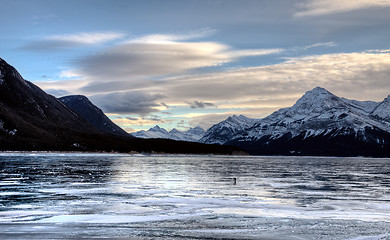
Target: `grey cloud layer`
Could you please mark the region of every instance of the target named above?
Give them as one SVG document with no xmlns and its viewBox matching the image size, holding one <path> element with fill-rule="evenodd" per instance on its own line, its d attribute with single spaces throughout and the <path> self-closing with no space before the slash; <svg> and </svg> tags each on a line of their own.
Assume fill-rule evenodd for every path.
<svg viewBox="0 0 390 240">
<path fill-rule="evenodd" d="M 130 92 L 119 92 L 107 94 L 102 94 L 91 96 L 90 99 L 106 113 L 131 114 L 146 115 L 159 110 L 155 109 L 161 105 L 155 102 L 164 98 L 164 96 L 160 94 L 151 94 L 143 92 L 138 92 L 132 91 Z"/>
<path fill-rule="evenodd" d="M 390 73 L 390 50 L 368 51 L 356 53 L 343 53 L 318 55 L 288 59 L 284 62 L 272 65 L 221 71 L 205 74 L 192 74 L 188 75 L 178 74 L 173 77 L 168 77 L 155 80 L 146 78 L 141 81 L 132 81 L 133 77 L 126 72 L 119 71 L 115 76 L 116 82 L 104 82 L 109 76 L 104 75 L 103 79 L 98 79 L 89 86 L 105 86 L 97 89 L 101 92 L 130 91 L 125 93 L 115 93 L 95 95 L 93 98 L 98 106 L 102 106 L 106 112 L 115 113 L 128 113 L 147 114 L 154 111 L 158 111 L 155 107 L 162 106 L 160 101 L 164 98 L 164 103 L 171 105 L 187 103 L 189 99 L 197 99 L 197 102 L 190 102 L 191 107 L 207 107 L 206 103 L 215 104 L 221 107 L 231 102 L 230 107 L 234 108 L 234 103 L 242 109 L 244 102 L 251 102 L 250 108 L 259 108 L 270 105 L 267 101 L 263 101 L 259 98 L 277 99 L 300 95 L 311 88 L 322 86 L 339 95 L 362 100 L 380 100 L 389 94 L 390 84 L 388 77 Z M 115 68 L 116 62 L 107 61 L 105 68 Z M 90 75 L 95 76 L 96 72 L 91 68 Z M 121 67 L 126 68 L 126 64 L 121 63 Z M 276 111 L 278 106 L 274 106 Z M 254 104 L 257 100 L 258 105 Z"/>
<path fill-rule="evenodd" d="M 214 104 L 209 102 L 197 101 L 196 100 L 194 101 L 189 103 L 190 107 L 193 108 L 202 108 L 211 107 L 215 107 L 215 105 Z"/>
<path fill-rule="evenodd" d="M 105 79 L 120 79 L 132 77 L 149 77 L 165 75 L 182 73 L 187 70 L 202 67 L 219 65 L 230 60 L 228 56 L 223 52 L 226 47 L 222 44 L 202 42 L 204 43 L 169 43 L 155 44 L 129 43 L 115 47 L 103 53 L 96 55 L 87 57 L 76 62 L 75 65 L 79 66 L 82 73 L 90 75 L 97 78 L 102 81 Z"/>
</svg>

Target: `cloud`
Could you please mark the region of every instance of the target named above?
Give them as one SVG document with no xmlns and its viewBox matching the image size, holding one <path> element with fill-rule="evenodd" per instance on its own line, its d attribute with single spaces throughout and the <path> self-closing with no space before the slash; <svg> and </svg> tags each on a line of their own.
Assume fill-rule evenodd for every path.
<svg viewBox="0 0 390 240">
<path fill-rule="evenodd" d="M 160 111 L 156 108 L 161 105 L 155 102 L 165 97 L 160 94 L 151 94 L 144 92 L 131 91 L 127 92 L 119 92 L 107 94 L 94 95 L 89 98 L 94 104 L 100 107 L 103 111 L 107 113 L 130 114 L 146 115 L 155 112 Z"/>
<path fill-rule="evenodd" d="M 57 35 L 49 36 L 39 40 L 32 42 L 21 48 L 23 49 L 40 51 L 41 50 L 59 50 L 71 47 L 76 47 L 80 46 L 100 44 L 111 41 L 115 40 L 120 39 L 126 36 L 126 35 L 122 33 L 110 32 L 91 32 L 89 33 L 67 34 L 61 35 Z"/>
<path fill-rule="evenodd" d="M 79 73 L 78 73 L 73 70 L 64 70 L 60 72 L 59 77 L 62 78 L 79 78 L 81 77 Z"/>
<path fill-rule="evenodd" d="M 266 66 L 239 68 L 227 70 L 223 69 L 215 72 L 209 73 L 178 74 L 173 76 L 162 78 L 157 81 L 147 79 L 143 81 L 135 82 L 118 81 L 112 89 L 107 81 L 106 90 L 102 87 L 101 91 L 108 91 L 121 89 L 125 91 L 133 87 L 138 90 L 115 93 L 94 95 L 91 99 L 107 113 L 131 113 L 146 116 L 151 113 L 161 111 L 167 108 L 161 102 L 169 106 L 173 114 L 169 118 L 174 118 L 178 116 L 175 106 L 186 107 L 182 104 L 188 102 L 189 107 L 207 107 L 207 102 L 218 106 L 219 111 L 223 111 L 235 113 L 240 112 L 250 113 L 252 117 L 263 117 L 277 109 L 290 106 L 305 92 L 317 86 L 324 87 L 337 95 L 360 100 L 371 100 L 380 101 L 390 93 L 390 49 L 380 49 L 351 53 L 339 53 L 290 58 L 281 63 Z M 86 82 L 72 80 L 71 84 L 66 81 L 59 84 L 47 82 L 41 82 L 49 89 L 60 89 L 67 90 L 73 93 L 75 85 L 84 86 Z M 198 115 L 182 116 L 187 119 L 200 117 Z M 217 121 L 220 115 L 210 115 L 214 116 Z M 189 103 L 189 99 L 198 99 L 195 101 Z"/>
<path fill-rule="evenodd" d="M 186 40 L 198 38 L 201 38 L 209 36 L 215 33 L 216 31 L 215 29 L 209 28 L 202 28 L 200 29 L 180 34 L 153 34 L 144 36 L 127 41 L 127 43 L 169 43 Z"/>
<path fill-rule="evenodd" d="M 239 68 L 227 70 L 223 69 L 215 72 L 203 74 L 196 73 L 188 74 L 177 73 L 167 77 L 162 77 L 157 80 L 153 79 L 153 75 L 145 78 L 137 78 L 126 74 L 126 64 L 118 68 L 124 68 L 124 73 L 115 74 L 115 64 L 107 63 L 113 71 L 101 78 L 88 80 L 74 80 L 58 82 L 38 82 L 39 86 L 45 89 L 54 89 L 65 90 L 69 92 L 82 94 L 98 92 L 130 91 L 140 97 L 141 101 L 146 96 L 146 108 L 140 107 L 141 111 L 131 111 L 144 113 L 160 110 L 167 106 L 160 104 L 164 95 L 164 104 L 172 107 L 196 98 L 199 103 L 210 102 L 220 107 L 225 106 L 241 108 L 245 108 L 245 102 L 252 102 L 247 107 L 270 107 L 270 102 L 263 99 L 291 99 L 280 104 L 276 103 L 271 106 L 284 107 L 293 103 L 292 99 L 299 96 L 309 89 L 318 86 L 324 87 L 342 96 L 364 100 L 379 100 L 388 95 L 390 88 L 390 82 L 387 78 L 390 74 L 390 49 L 380 49 L 351 53 L 341 53 L 307 56 L 287 59 L 283 62 L 277 64 L 255 67 Z M 131 94 L 116 93 L 111 96 L 121 102 L 121 97 L 129 99 L 120 104 L 126 105 L 128 100 L 132 103 L 130 108 L 135 110 L 137 101 Z M 114 101 L 110 101 L 114 106 L 118 106 Z M 251 104 L 255 101 L 259 103 L 255 105 Z M 115 112 L 113 108 L 108 112 Z M 118 81 L 111 82 L 112 78 Z M 98 97 L 103 99 L 104 94 Z M 105 79 L 111 80 L 104 83 Z M 196 103 L 191 105 L 196 107 Z"/>
<path fill-rule="evenodd" d="M 46 89 L 46 91 L 45 89 L 46 93 L 50 94 L 56 97 L 61 97 L 69 95 L 73 95 L 71 93 L 65 90 L 59 89 Z"/>
<path fill-rule="evenodd" d="M 34 84 L 38 85 L 41 88 L 46 91 L 50 91 L 52 95 L 58 96 L 62 96 L 63 93 L 76 94 L 84 94 L 81 90 L 88 82 L 83 79 L 71 79 L 67 80 L 62 80 L 42 81 L 34 81 Z"/>
<path fill-rule="evenodd" d="M 128 43 L 112 48 L 101 54 L 86 57 L 77 61 L 75 65 L 80 66 L 80 70 L 85 76 L 97 77 L 97 79 L 104 80 L 108 79 L 115 80 L 127 81 L 132 78 L 149 77 L 154 77 L 172 74 L 179 74 L 191 69 L 220 65 L 231 60 L 224 52 L 228 47 L 222 44 L 211 42 L 177 42 L 168 44 Z"/>
<path fill-rule="evenodd" d="M 164 85 L 150 89 L 170 97 L 163 101 L 171 106 L 189 99 L 197 99 L 201 102 L 206 100 L 218 105 L 218 111 L 223 112 L 214 114 L 204 113 L 175 114 L 171 118 L 180 118 L 190 122 L 191 127 L 199 125 L 205 128 L 222 120 L 227 116 L 235 114 L 242 114 L 256 118 L 264 117 L 281 108 L 291 106 L 307 91 L 317 86 L 322 86 L 339 96 L 343 96 L 352 99 L 381 101 L 390 93 L 390 82 L 388 78 L 390 74 L 390 52 L 386 50 L 373 50 L 355 53 L 344 53 L 317 55 L 288 59 L 284 62 L 272 65 L 237 69 L 206 74 L 179 76 L 171 79 Z"/>
<path fill-rule="evenodd" d="M 136 121 L 140 119 L 133 117 L 124 117 L 127 119 L 132 121 Z"/>
<path fill-rule="evenodd" d="M 138 119 L 132 118 L 120 118 L 112 119 L 113 122 L 118 125 L 125 129 L 128 128 L 133 128 L 132 132 L 133 131 L 146 130 L 151 127 L 157 124 L 163 124 L 171 121 L 172 120 L 162 119 L 154 115 L 153 115 L 149 117 L 136 118 Z M 139 126 L 144 126 L 140 129 Z"/>
<path fill-rule="evenodd" d="M 145 121 L 160 122 L 162 123 L 165 122 L 164 120 L 157 116 L 153 116 L 149 117 L 144 117 L 141 119 Z"/>
<path fill-rule="evenodd" d="M 354 1 L 348 0 L 307 0 L 303 3 L 298 4 L 299 11 L 294 14 L 294 16 L 298 17 L 315 16 L 346 12 L 374 7 L 390 7 L 390 1 L 386 0 L 352 0 Z"/>
<path fill-rule="evenodd" d="M 281 53 L 285 51 L 285 49 L 277 48 L 275 49 L 248 49 L 242 50 L 230 51 L 228 54 L 233 58 L 247 57 L 254 56 L 259 56 L 266 55 L 277 54 Z"/>
<path fill-rule="evenodd" d="M 85 79 L 89 80 L 89 84 L 83 88 L 83 91 L 94 93 L 113 91 L 118 91 L 140 89 L 151 83 L 155 85 L 161 84 L 163 79 L 168 76 L 190 73 L 198 70 L 202 68 L 217 67 L 244 57 L 259 56 L 278 54 L 284 51 L 283 49 L 256 49 L 234 50 L 230 46 L 216 42 L 182 42 L 178 40 L 186 40 L 207 35 L 215 30 L 205 29 L 182 35 L 172 35 L 166 34 L 150 35 L 123 42 L 98 54 L 86 56 L 76 60 L 72 63 L 75 67 L 71 72 L 85 77 Z"/>
<path fill-rule="evenodd" d="M 202 108 L 211 107 L 215 107 L 215 105 L 214 104 L 210 102 L 195 101 L 187 103 L 189 104 L 191 108 Z"/>
<path fill-rule="evenodd" d="M 306 51 L 313 48 L 324 47 L 329 48 L 327 47 L 332 47 L 337 46 L 337 43 L 336 43 L 332 41 L 333 42 L 322 42 L 309 45 L 308 45 L 301 47 L 297 47 L 290 49 L 293 51 Z"/>
</svg>

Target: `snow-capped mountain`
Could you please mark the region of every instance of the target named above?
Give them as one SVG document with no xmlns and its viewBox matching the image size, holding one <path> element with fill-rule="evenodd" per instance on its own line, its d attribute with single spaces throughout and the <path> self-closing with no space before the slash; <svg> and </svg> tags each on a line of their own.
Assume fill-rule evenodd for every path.
<svg viewBox="0 0 390 240">
<path fill-rule="evenodd" d="M 371 114 L 371 115 L 382 119 L 386 121 L 390 122 L 390 94 L 388 97 L 384 99 L 384 101 L 378 104 L 374 109 Z"/>
<path fill-rule="evenodd" d="M 246 136 L 234 136 L 240 138 L 257 139 L 267 135 L 272 139 L 279 138 L 287 133 L 291 133 L 291 137 L 295 137 L 305 132 L 305 137 L 322 134 L 326 134 L 332 131 L 351 131 L 357 134 L 364 132 L 366 127 L 375 128 L 390 132 L 390 123 L 382 122 L 378 121 L 371 116 L 372 106 L 371 102 L 364 102 L 352 101 L 340 98 L 322 88 L 318 87 L 306 93 L 292 107 L 279 110 L 270 115 L 251 127 Z M 390 112 L 390 108 L 386 111 Z"/>
<path fill-rule="evenodd" d="M 215 144 L 223 144 L 228 141 L 234 136 L 241 131 L 246 131 L 244 130 L 254 125 L 258 120 L 256 119 L 251 119 L 246 117 L 242 115 L 234 115 L 219 123 L 214 125 L 210 128 L 209 128 L 201 139 L 198 141 L 202 143 Z"/>
<path fill-rule="evenodd" d="M 200 127 L 190 128 L 189 130 L 182 132 L 176 129 L 173 129 L 169 132 L 163 128 L 160 127 L 156 125 L 156 126 L 146 131 L 142 130 L 137 132 L 132 133 L 133 136 L 139 138 L 156 138 L 169 139 L 181 141 L 196 142 L 204 135 L 205 131 L 201 128 Z"/>
<path fill-rule="evenodd" d="M 262 119 L 249 119 L 242 117 L 233 122 L 234 116 L 211 127 L 200 141 L 206 143 L 232 144 L 241 147 L 253 153 L 280 154 L 296 153 L 311 154 L 338 155 L 342 154 L 349 155 L 375 155 L 375 153 L 387 153 L 390 143 L 390 97 L 386 98 L 383 102 L 377 103 L 370 101 L 364 102 L 337 97 L 325 89 L 318 87 L 305 93 L 292 107 L 281 109 Z"/>
</svg>

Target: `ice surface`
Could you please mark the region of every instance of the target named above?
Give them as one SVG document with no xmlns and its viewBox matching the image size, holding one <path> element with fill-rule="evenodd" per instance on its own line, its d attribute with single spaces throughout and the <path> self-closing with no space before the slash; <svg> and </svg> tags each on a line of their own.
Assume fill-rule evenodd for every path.
<svg viewBox="0 0 390 240">
<path fill-rule="evenodd" d="M 0 239 L 63 239 L 96 238 L 119 239 L 202 239 L 206 238 L 231 239 L 390 239 L 390 159 L 305 157 L 275 157 L 179 156 L 158 155 L 141 156 L 102 154 L 74 154 L 14 153 L 0 154 Z M 232 178 L 237 180 L 234 186 Z"/>
</svg>

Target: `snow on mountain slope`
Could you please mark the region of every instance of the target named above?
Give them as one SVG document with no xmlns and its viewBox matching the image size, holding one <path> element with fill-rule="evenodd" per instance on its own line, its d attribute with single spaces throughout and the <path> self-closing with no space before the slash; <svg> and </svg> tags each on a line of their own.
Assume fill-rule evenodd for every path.
<svg viewBox="0 0 390 240">
<path fill-rule="evenodd" d="M 259 120 L 255 119 L 251 119 L 246 117 L 242 115 L 234 115 L 219 123 L 214 125 L 209 129 L 208 129 L 204 135 L 198 142 L 204 143 L 213 144 L 222 144 L 229 140 L 236 134 L 254 125 Z"/>
<path fill-rule="evenodd" d="M 390 95 L 383 100 L 380 104 L 378 104 L 372 112 L 371 115 L 377 117 L 378 117 L 390 122 Z"/>
<path fill-rule="evenodd" d="M 168 131 L 156 125 L 156 126 L 146 131 L 142 130 L 131 134 L 134 136 L 140 138 L 159 138 L 176 140 L 181 141 L 196 142 L 204 135 L 205 131 L 201 128 L 200 127 L 190 128 L 188 131 L 182 132 L 176 129 L 172 129 L 172 130 L 168 132 Z"/>
<path fill-rule="evenodd" d="M 312 90 L 305 93 L 292 107 L 281 109 L 262 119 L 249 119 L 243 116 L 230 118 L 220 123 L 215 125 L 207 131 L 205 135 L 200 141 L 204 143 L 213 143 L 224 144 L 230 142 L 249 142 L 258 141 L 261 139 L 269 141 L 282 138 L 284 136 L 290 139 L 299 136 L 306 138 L 320 135 L 325 136 L 333 137 L 337 135 L 353 135 L 364 140 L 367 139 L 366 132 L 367 129 L 376 129 L 390 133 L 390 123 L 389 118 L 390 110 L 389 97 L 380 103 L 369 101 L 362 102 L 338 97 L 321 87 L 317 87 Z M 377 117 L 382 119 L 378 121 Z"/>
<path fill-rule="evenodd" d="M 346 100 L 338 97 L 324 89 L 318 87 L 304 94 L 292 107 L 279 110 L 264 119 L 255 126 L 250 129 L 245 137 L 251 139 L 269 135 L 274 139 L 282 136 L 287 133 L 291 133 L 293 137 L 299 135 L 301 132 L 306 131 L 306 137 L 313 135 L 325 134 L 334 130 L 351 129 L 356 133 L 364 131 L 365 127 L 375 127 L 390 132 L 390 128 L 388 124 L 380 123 L 369 116 L 369 112 L 372 108 L 372 104 L 355 101 Z M 234 136 L 241 138 L 243 136 Z M 367 109 L 363 107 L 367 105 Z"/>
<path fill-rule="evenodd" d="M 158 138 L 169 139 L 169 136 L 168 131 L 164 130 L 166 129 L 160 128 L 157 124 L 156 126 L 146 131 L 143 130 L 136 132 L 130 134 L 134 136 L 134 137 L 141 138 Z"/>
</svg>

